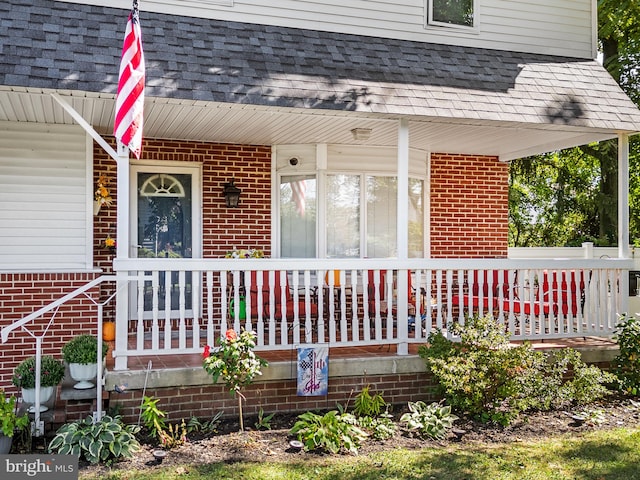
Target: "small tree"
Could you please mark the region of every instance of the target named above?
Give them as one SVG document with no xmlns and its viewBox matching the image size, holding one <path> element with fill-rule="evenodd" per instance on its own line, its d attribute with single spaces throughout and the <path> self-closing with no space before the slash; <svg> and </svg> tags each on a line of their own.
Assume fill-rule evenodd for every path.
<svg viewBox="0 0 640 480">
<path fill-rule="evenodd" d="M 207 344 L 203 353 L 203 366 L 206 372 L 211 375 L 215 384 L 221 378 L 232 395 L 237 395 L 238 399 L 240 431 L 244 431 L 242 407 L 242 401 L 245 397 L 241 394 L 241 388 L 252 383 L 255 377 L 262 374 L 261 368 L 268 365 L 266 361 L 256 356 L 253 350 L 255 346 L 255 332 L 243 330 L 239 337 L 233 329 L 228 329 L 219 342 L 219 347 L 213 350 Z"/>
</svg>

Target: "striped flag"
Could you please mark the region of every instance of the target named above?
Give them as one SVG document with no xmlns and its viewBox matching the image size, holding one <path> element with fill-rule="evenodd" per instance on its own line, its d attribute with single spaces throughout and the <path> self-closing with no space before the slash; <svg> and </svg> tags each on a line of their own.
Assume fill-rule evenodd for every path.
<svg viewBox="0 0 640 480">
<path fill-rule="evenodd" d="M 305 206 L 306 182 L 305 179 L 291 182 L 292 194 L 292 198 L 296 206 L 296 210 L 300 217 L 304 217 L 305 213 Z"/>
<path fill-rule="evenodd" d="M 138 159 L 140 158 L 142 143 L 145 67 L 142 46 L 138 7 L 138 1 L 134 0 L 132 9 L 128 18 L 122 52 L 116 101 L 116 110 L 114 128 L 114 135 L 119 142 L 128 147 Z"/>
</svg>

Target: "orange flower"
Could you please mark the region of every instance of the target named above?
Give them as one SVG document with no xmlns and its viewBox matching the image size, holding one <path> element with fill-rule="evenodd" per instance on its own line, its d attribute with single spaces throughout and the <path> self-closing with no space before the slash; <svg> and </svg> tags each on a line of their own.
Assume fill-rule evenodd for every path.
<svg viewBox="0 0 640 480">
<path fill-rule="evenodd" d="M 116 245 L 116 240 L 109 236 L 104 240 L 105 247 L 112 248 L 114 248 Z"/>
<path fill-rule="evenodd" d="M 228 329 L 225 334 L 225 337 L 227 341 L 233 341 L 237 339 L 237 335 L 234 329 Z"/>
</svg>

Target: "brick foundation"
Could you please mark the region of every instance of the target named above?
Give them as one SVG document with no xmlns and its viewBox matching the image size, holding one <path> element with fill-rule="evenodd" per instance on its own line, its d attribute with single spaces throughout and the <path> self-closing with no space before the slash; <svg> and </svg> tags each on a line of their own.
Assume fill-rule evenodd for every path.
<svg viewBox="0 0 640 480">
<path fill-rule="evenodd" d="M 431 401 L 436 399 L 431 391 L 435 384 L 431 375 L 426 373 L 421 373 L 344 377 L 332 379 L 329 383 L 329 395 L 322 397 L 297 397 L 296 392 L 296 380 L 276 380 L 251 385 L 242 390 L 247 400 L 243 404 L 243 411 L 246 416 L 256 415 L 261 407 L 266 414 L 274 413 L 302 412 L 313 410 L 326 410 L 335 408 L 338 403 L 344 405 L 350 402 L 352 407 L 355 396 L 368 384 L 376 391 L 381 393 L 387 402 L 394 405 L 404 405 L 409 401 Z M 225 417 L 238 416 L 238 402 L 223 385 L 211 385 L 152 389 L 147 389 L 145 394 L 159 399 L 158 407 L 166 412 L 170 421 L 188 420 L 192 415 L 201 418 L 210 418 L 222 411 Z M 137 390 L 122 393 L 110 392 L 109 407 L 116 408 L 127 422 L 133 423 L 137 422 L 143 391 Z"/>
</svg>

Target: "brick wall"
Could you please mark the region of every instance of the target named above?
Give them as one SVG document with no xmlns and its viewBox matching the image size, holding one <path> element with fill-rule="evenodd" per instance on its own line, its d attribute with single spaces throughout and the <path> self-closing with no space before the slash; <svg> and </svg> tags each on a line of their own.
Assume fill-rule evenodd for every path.
<svg viewBox="0 0 640 480">
<path fill-rule="evenodd" d="M 161 162 L 193 162 L 202 165 L 202 180 L 203 256 L 211 258 L 221 257 L 232 248 L 261 248 L 270 256 L 271 234 L 271 148 L 267 146 L 238 145 L 149 139 L 144 140 L 142 159 Z M 100 247 L 107 235 L 116 236 L 115 202 L 109 207 L 101 209 L 94 227 L 96 254 L 96 263 L 108 270 L 113 253 Z M 101 173 L 106 173 L 112 177 L 110 192 L 115 200 L 117 196 L 115 185 L 115 162 L 98 146 L 94 144 L 94 184 Z M 242 190 L 238 209 L 226 208 L 223 195 L 224 184 L 235 178 L 235 185 Z"/>
<path fill-rule="evenodd" d="M 97 276 L 92 273 L 23 273 L 21 274 L 0 274 L 0 284 L 2 288 L 2 302 L 0 302 L 0 328 L 7 326 L 92 280 Z M 96 333 L 96 306 L 83 296 L 63 305 L 55 314 L 55 320 L 51 325 L 43 342 L 43 353 L 61 358 L 60 350 L 64 343 L 76 335 L 84 333 Z M 0 357 L 0 389 L 5 389 L 7 393 L 18 393 L 17 389 L 10 383 L 14 367 L 27 357 L 35 355 L 35 339 L 22 330 L 16 330 L 10 336 L 8 341 L 0 346 L 2 353 Z M 51 317 L 51 312 L 28 325 L 29 330 L 36 336 L 41 336 Z M 97 296 L 98 290 L 87 292 Z"/>
<path fill-rule="evenodd" d="M 255 416 L 262 406 L 265 413 L 302 412 L 312 410 L 325 410 L 335 408 L 338 403 L 345 405 L 349 402 L 353 406 L 354 397 L 369 383 L 375 391 L 383 393 L 384 400 L 393 405 L 405 405 L 409 401 L 431 401 L 436 399 L 431 392 L 434 384 L 431 374 L 421 373 L 361 376 L 332 378 L 329 383 L 329 394 L 324 397 L 297 397 L 296 392 L 296 380 L 270 381 L 264 382 L 245 387 L 242 391 L 247 400 L 243 404 L 243 411 L 246 417 Z M 192 415 L 201 418 L 210 418 L 222 411 L 225 417 L 238 417 L 238 399 L 231 396 L 223 384 L 199 386 L 152 389 L 147 389 L 146 394 L 159 399 L 158 407 L 166 412 L 170 421 L 188 420 Z M 127 422 L 137 422 L 141 398 L 140 390 L 121 393 L 110 392 L 109 406 L 117 409 Z"/>
<path fill-rule="evenodd" d="M 448 154 L 431 154 L 431 188 L 430 192 L 431 220 L 430 229 L 432 258 L 507 258 L 508 240 L 508 165 L 491 156 L 471 156 Z"/>
</svg>

